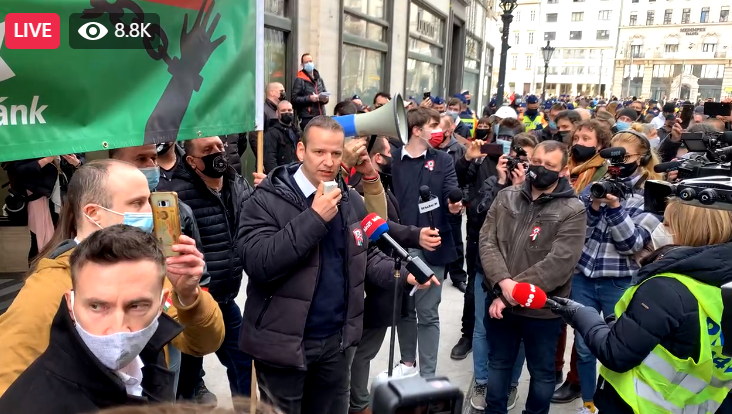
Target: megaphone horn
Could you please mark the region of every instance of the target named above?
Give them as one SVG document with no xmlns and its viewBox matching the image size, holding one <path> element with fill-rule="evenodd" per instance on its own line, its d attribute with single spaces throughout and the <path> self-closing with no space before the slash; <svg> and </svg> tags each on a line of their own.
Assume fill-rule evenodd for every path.
<svg viewBox="0 0 732 414">
<path fill-rule="evenodd" d="M 333 117 L 343 128 L 346 137 L 380 135 L 399 138 L 402 142 L 406 144 L 409 138 L 407 116 L 404 102 L 400 94 L 396 94 L 390 102 L 383 106 L 371 112 L 362 114 Z"/>
</svg>

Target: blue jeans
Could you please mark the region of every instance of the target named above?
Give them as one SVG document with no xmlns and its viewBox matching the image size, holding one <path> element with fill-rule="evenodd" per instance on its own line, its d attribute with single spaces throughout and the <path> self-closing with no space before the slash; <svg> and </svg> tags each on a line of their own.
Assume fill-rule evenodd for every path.
<svg viewBox="0 0 732 414">
<path fill-rule="evenodd" d="M 476 384 L 487 384 L 488 380 L 488 359 L 489 349 L 484 322 L 484 318 L 486 306 L 487 294 L 481 285 L 485 277 L 481 271 L 476 272 L 474 288 L 475 302 L 475 321 L 473 333 L 473 353 L 475 380 Z M 513 367 L 511 381 L 511 386 L 517 386 L 519 381 L 525 359 L 525 353 L 522 341 Z"/>
<path fill-rule="evenodd" d="M 555 373 L 554 358 L 563 320 L 559 318 L 549 319 L 539 319 L 516 315 L 508 310 L 504 310 L 502 319 L 494 319 L 485 314 L 486 331 L 492 334 L 488 336 L 489 350 L 488 377 L 485 414 L 506 414 L 508 394 L 512 374 L 522 339 L 525 346 L 527 367 L 530 375 L 530 383 L 524 414 L 548 414 L 555 385 Z"/>
<path fill-rule="evenodd" d="M 614 313 L 614 307 L 631 283 L 631 277 L 617 278 L 589 278 L 581 274 L 575 274 L 572 281 L 571 299 L 584 305 L 595 309 L 606 317 Z M 580 335 L 575 335 L 575 343 L 577 354 L 577 367 L 580 384 L 582 391 L 582 399 L 586 402 L 593 401 L 597 378 L 596 365 L 596 359 Z"/>
<path fill-rule="evenodd" d="M 238 346 L 239 335 L 242 323 L 242 312 L 234 300 L 218 304 L 222 312 L 225 326 L 225 337 L 223 343 L 216 352 L 218 358 L 222 365 L 226 367 L 230 389 L 233 396 L 249 396 L 251 393 L 251 377 L 252 361 L 251 357 L 241 351 Z"/>
</svg>

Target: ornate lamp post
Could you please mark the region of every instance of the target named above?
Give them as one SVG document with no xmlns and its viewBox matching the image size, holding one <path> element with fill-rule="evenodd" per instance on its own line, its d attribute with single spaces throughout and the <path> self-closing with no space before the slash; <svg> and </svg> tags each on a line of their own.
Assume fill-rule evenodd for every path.
<svg viewBox="0 0 732 414">
<path fill-rule="evenodd" d="M 541 49 L 545 65 L 544 66 L 544 73 L 542 95 L 542 102 L 545 102 L 546 87 L 549 63 L 554 52 L 555 48 L 550 46 L 550 41 L 547 41 L 547 45 L 541 48 Z"/>
<path fill-rule="evenodd" d="M 503 105 L 505 80 L 506 75 L 507 57 L 509 47 L 508 40 L 510 31 L 509 26 L 513 19 L 512 12 L 517 8 L 517 0 L 500 0 L 500 7 L 503 12 L 502 16 L 503 26 L 502 37 L 501 54 L 499 70 L 499 75 L 496 98 L 499 107 Z"/>
</svg>

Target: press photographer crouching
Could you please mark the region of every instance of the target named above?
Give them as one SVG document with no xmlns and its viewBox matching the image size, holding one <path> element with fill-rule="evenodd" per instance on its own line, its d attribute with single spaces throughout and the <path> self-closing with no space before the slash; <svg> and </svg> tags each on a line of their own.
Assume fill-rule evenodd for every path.
<svg viewBox="0 0 732 414">
<path fill-rule="evenodd" d="M 718 202 L 704 208 L 698 201 L 685 201 L 673 197 L 665 210 L 664 222 L 653 231 L 653 243 L 658 249 L 642 261 L 643 265 L 616 306 L 617 323 L 612 317 L 606 323 L 596 310 L 573 301 L 555 298 L 551 309 L 576 329 L 577 334 L 602 364 L 594 398 L 597 408 L 604 413 L 730 413 L 732 402 L 725 400 L 732 384 L 732 359 L 722 355 L 723 344 L 722 323 L 723 305 L 720 286 L 732 281 L 732 217 L 732 204 Z M 670 193 L 680 195 L 689 179 L 674 187 L 658 182 L 649 183 L 646 192 L 651 193 L 658 187 L 672 188 Z M 728 178 L 723 177 L 724 184 L 695 184 L 697 194 L 701 194 L 706 186 L 722 188 L 730 185 Z"/>
</svg>

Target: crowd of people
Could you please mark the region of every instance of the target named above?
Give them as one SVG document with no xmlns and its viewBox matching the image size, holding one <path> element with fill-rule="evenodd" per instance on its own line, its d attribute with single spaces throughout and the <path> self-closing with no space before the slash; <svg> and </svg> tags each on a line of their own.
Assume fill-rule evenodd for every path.
<svg viewBox="0 0 732 414">
<path fill-rule="evenodd" d="M 690 126 L 681 127 L 678 102 L 574 100 L 564 96 L 544 102 L 532 95 L 498 108 L 492 100 L 479 119 L 472 110 L 469 90 L 445 99 L 427 93 L 420 101 L 406 100 L 408 137 L 365 136 L 345 138 L 342 126 L 325 112 L 330 95 L 307 53 L 290 95 L 280 83 L 266 85 L 263 173 L 255 173 L 250 182 L 241 175 L 238 156 L 257 141 L 240 134 L 110 150 L 109 159 L 86 162 L 83 153 L 6 163 L 14 194 L 27 194 L 26 220 L 33 237 L 30 270 L 21 292 L 0 320 L 0 413 L 82 413 L 120 406 L 185 401 L 211 406 L 218 400 L 205 386 L 202 356 L 214 353 L 225 367 L 232 396 L 251 396 L 253 367 L 262 398 L 284 413 L 370 413 L 369 369 L 390 328 L 397 329 L 400 355 L 393 377 L 435 376 L 441 343 L 439 309 L 446 278 L 463 293 L 462 335 L 449 354 L 455 360 L 472 355 L 475 377 L 469 405 L 482 412 L 505 413 L 517 404 L 519 379 L 525 362 L 531 379 L 524 413 L 548 413 L 550 405 L 582 399 L 581 413 L 720 412 L 732 383 L 727 359 L 713 353 L 719 345 L 720 285 L 731 281 L 729 261 L 732 214 L 671 201 L 663 216 L 644 208 L 644 186 L 651 180 L 676 181 L 676 172 L 656 173 L 657 164 L 686 156 L 682 132 L 714 133 L 730 129 L 730 118 L 708 119 L 696 112 Z M 177 192 L 182 236 L 167 258 L 154 235 L 150 193 L 156 191 Z M 393 239 L 432 269 L 429 281 L 418 281 L 395 256 L 391 244 L 366 238 L 360 222 L 370 212 L 386 218 Z M 512 295 L 516 284 L 533 283 L 557 301 L 550 307 L 532 309 L 519 305 Z M 334 106 L 334 116 L 378 110 L 392 100 L 389 93 L 379 92 L 369 108 L 357 95 Z M 610 176 L 629 191 L 593 195 L 592 185 Z M 568 325 L 576 329 L 568 375 L 563 377 Z M 426 214 L 420 208 L 425 187 L 439 207 Z M 609 160 L 601 156 L 607 148 L 622 148 L 624 156 Z M 245 280 L 247 301 L 242 311 L 235 301 Z M 393 327 L 392 306 L 396 298 L 398 321 Z M 449 196 L 459 188 L 460 199 Z"/>
</svg>

